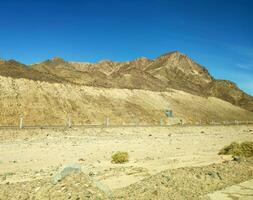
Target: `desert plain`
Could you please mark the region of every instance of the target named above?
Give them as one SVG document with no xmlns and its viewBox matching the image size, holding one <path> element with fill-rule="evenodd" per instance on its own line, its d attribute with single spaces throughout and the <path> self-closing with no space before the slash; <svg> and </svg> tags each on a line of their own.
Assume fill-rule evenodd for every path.
<svg viewBox="0 0 253 200">
<path fill-rule="evenodd" d="M 116 199 L 124 199 L 124 197 L 120 198 L 114 195 L 128 187 L 163 172 L 163 171 L 188 167 L 203 167 L 214 164 L 220 164 L 228 162 L 234 162 L 232 156 L 228 155 L 218 155 L 219 150 L 232 142 L 253 141 L 253 125 L 197 125 L 185 126 L 176 125 L 178 126 L 156 127 L 130 127 L 76 128 L 40 129 L 0 129 L 0 199 L 43 199 L 41 196 L 36 198 L 36 193 L 39 193 L 40 187 L 29 188 L 33 194 L 26 198 L 22 198 L 23 190 L 18 189 L 22 183 L 30 183 L 42 180 L 52 180 L 54 176 L 61 167 L 72 165 L 79 165 L 83 174 L 90 178 L 95 182 L 100 184 L 105 193 L 110 193 L 111 198 Z M 111 156 L 118 151 L 124 151 L 129 153 L 129 161 L 121 164 L 116 164 L 112 162 Z M 253 166 L 251 162 L 247 167 L 252 176 L 239 176 L 241 182 L 253 179 Z M 5 188 L 11 185 L 13 189 L 11 197 Z M 231 182 L 223 186 L 231 186 L 238 182 Z M 72 199 L 86 199 L 86 196 L 80 197 Z M 164 199 L 161 195 L 158 199 Z M 201 193 L 201 197 L 206 194 Z M 148 197 L 142 197 L 144 200 Z"/>
</svg>

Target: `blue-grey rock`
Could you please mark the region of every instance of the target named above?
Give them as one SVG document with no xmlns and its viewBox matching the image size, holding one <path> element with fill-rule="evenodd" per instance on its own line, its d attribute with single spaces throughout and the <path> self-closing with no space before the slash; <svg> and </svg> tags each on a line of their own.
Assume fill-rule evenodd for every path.
<svg viewBox="0 0 253 200">
<path fill-rule="evenodd" d="M 54 176 L 53 177 L 53 183 L 55 184 L 63 179 L 67 176 L 72 173 L 80 173 L 81 171 L 81 166 L 78 164 L 74 164 L 76 163 L 72 164 L 71 164 L 64 166 L 58 170 Z"/>
</svg>

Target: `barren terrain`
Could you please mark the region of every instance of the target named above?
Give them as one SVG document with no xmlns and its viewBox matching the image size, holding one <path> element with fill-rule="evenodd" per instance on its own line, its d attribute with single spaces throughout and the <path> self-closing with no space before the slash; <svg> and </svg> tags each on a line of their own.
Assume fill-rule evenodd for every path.
<svg viewBox="0 0 253 200">
<path fill-rule="evenodd" d="M 229 155 L 218 155 L 219 150 L 232 142 L 253 141 L 253 97 L 240 90 L 234 83 L 226 80 L 217 80 L 209 74 L 208 70 L 185 55 L 177 51 L 162 55 L 155 59 L 142 58 L 125 62 L 101 61 L 96 63 L 70 62 L 57 57 L 49 60 L 28 66 L 13 60 L 0 60 L 0 200 L 19 199 L 41 200 L 54 199 L 60 200 L 71 199 L 77 200 L 88 199 L 119 199 L 138 200 L 143 199 L 172 200 L 211 198 L 229 193 L 229 196 L 235 198 L 231 192 L 238 191 L 241 185 L 227 188 L 236 184 L 251 184 L 253 179 L 253 158 L 233 157 Z M 110 156 L 119 151 L 123 151 L 129 161 L 122 164 L 115 164 Z M 252 193 L 245 194 L 253 198 Z M 248 148 L 250 156 L 252 148 Z"/>
<path fill-rule="evenodd" d="M 65 125 L 69 114 L 73 124 L 104 124 L 106 117 L 109 117 L 111 124 L 129 124 L 137 122 L 141 124 L 159 124 L 161 119 L 167 124 L 175 123 L 179 123 L 180 119 L 187 123 L 193 123 L 200 122 L 209 123 L 213 121 L 223 122 L 224 121 L 253 121 L 253 112 L 243 109 L 223 100 L 213 97 L 203 97 L 177 90 L 172 89 L 168 92 L 159 92 L 144 90 L 139 90 L 119 89 L 113 88 L 109 89 L 84 86 L 80 86 L 69 84 L 50 83 L 30 80 L 26 79 L 17 79 L 2 77 L 0 75 L 0 125 L 18 125 L 20 115 L 23 116 L 24 125 Z M 164 112 L 168 109 L 172 109 L 174 118 L 169 119 Z"/>
<path fill-rule="evenodd" d="M 232 125 L 230 126 L 182 126 L 144 128 L 96 128 L 84 129 L 80 128 L 68 129 L 53 129 L 17 130 L 0 130 L 0 165 L 1 183 L 0 190 L 5 184 L 27 181 L 50 179 L 59 167 L 72 163 L 76 163 L 80 164 L 84 173 L 91 176 L 100 183 L 113 192 L 116 189 L 122 188 L 165 170 L 183 167 L 204 166 L 214 163 L 221 163 L 225 161 L 231 160 L 231 156 L 222 156 L 217 154 L 222 147 L 234 141 L 253 141 L 253 125 Z M 117 151 L 128 151 L 130 158 L 129 162 L 124 164 L 115 164 L 111 163 L 111 155 Z"/>
</svg>

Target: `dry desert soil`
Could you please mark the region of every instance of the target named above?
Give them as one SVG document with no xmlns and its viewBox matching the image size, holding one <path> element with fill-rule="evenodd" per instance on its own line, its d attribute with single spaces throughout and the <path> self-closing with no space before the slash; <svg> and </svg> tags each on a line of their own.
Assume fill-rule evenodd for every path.
<svg viewBox="0 0 253 200">
<path fill-rule="evenodd" d="M 206 194 L 246 181 L 253 179 L 253 164 L 252 160 L 233 161 L 231 156 L 218 155 L 219 150 L 232 142 L 253 141 L 253 125 L 214 125 L 210 126 L 187 126 L 153 127 L 95 128 L 47 129 L 22 130 L 16 129 L 0 129 L 0 199 L 82 199 L 192 199 L 209 198 Z M 59 168 L 73 164 L 81 167 L 81 173 L 73 173 L 54 185 L 52 180 Z M 125 151 L 129 153 L 129 162 L 122 164 L 112 164 L 111 159 L 112 154 L 118 151 Z"/>
</svg>

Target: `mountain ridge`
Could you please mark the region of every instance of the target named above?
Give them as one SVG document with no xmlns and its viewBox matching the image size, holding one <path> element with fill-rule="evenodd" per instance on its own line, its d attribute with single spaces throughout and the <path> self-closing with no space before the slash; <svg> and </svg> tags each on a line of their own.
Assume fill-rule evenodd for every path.
<svg viewBox="0 0 253 200">
<path fill-rule="evenodd" d="M 36 78 L 33 76 L 27 76 L 25 71 L 18 72 L 18 77 L 10 73 L 10 77 L 17 78 L 25 78 L 35 80 L 39 80 L 39 76 L 43 77 L 45 76 L 48 78 L 41 78 L 42 81 L 77 84 L 97 87 L 131 89 L 142 89 L 156 91 L 168 91 L 171 89 L 181 90 L 193 94 L 206 97 L 211 96 L 216 97 L 253 112 L 253 97 L 244 92 L 236 86 L 237 85 L 227 80 L 216 80 L 208 71 L 205 67 L 199 64 L 187 56 L 178 51 L 174 51 L 162 55 L 154 59 L 150 59 L 143 57 L 131 61 L 121 62 L 116 62 L 108 60 L 103 60 L 95 63 L 79 62 L 69 62 L 59 57 L 55 57 L 45 61 L 28 66 L 29 72 L 36 74 Z M 8 74 L 2 72 L 2 65 L 0 62 L 0 75 L 7 76 Z M 16 64 L 18 65 L 27 66 L 22 64 Z"/>
</svg>

